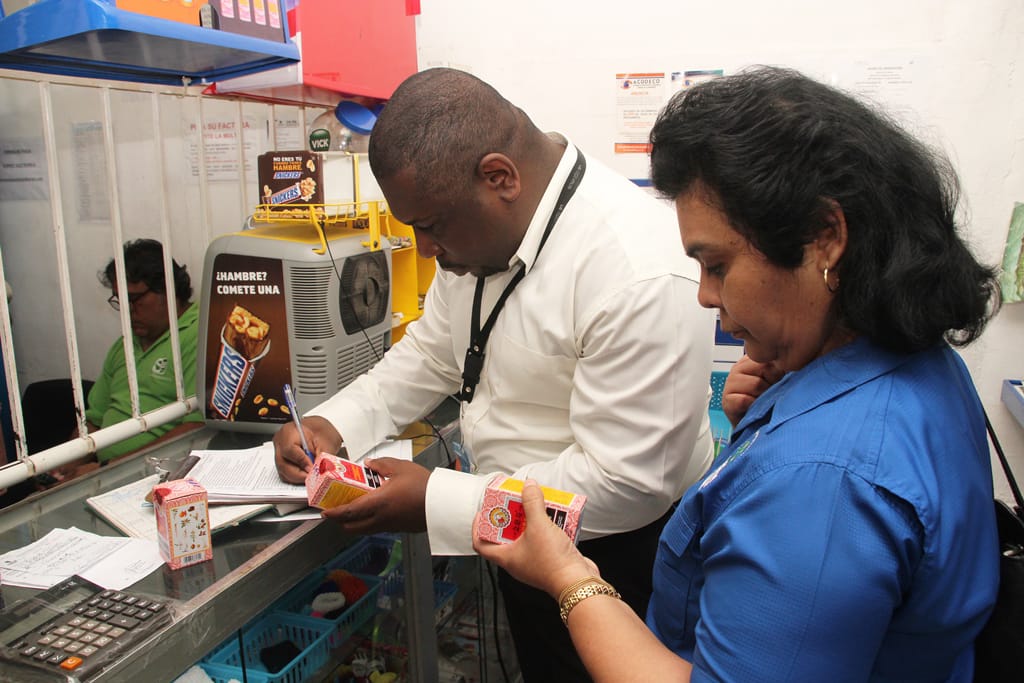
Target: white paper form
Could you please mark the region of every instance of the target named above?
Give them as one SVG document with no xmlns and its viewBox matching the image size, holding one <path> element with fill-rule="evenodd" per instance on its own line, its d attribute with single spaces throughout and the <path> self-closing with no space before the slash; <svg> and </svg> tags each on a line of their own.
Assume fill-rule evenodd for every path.
<svg viewBox="0 0 1024 683">
<path fill-rule="evenodd" d="M 155 541 L 127 537 L 125 544 L 112 554 L 87 569 L 77 572 L 79 576 L 105 588 L 115 590 L 122 590 L 135 583 L 157 569 L 165 563 Z"/>
<path fill-rule="evenodd" d="M 194 450 L 191 454 L 199 457 L 199 461 L 187 475 L 206 488 L 209 502 L 272 502 L 307 501 L 306 486 L 284 483 L 278 475 L 274 459 L 274 449 L 272 443 L 268 442 L 258 447 L 238 450 Z"/>
<path fill-rule="evenodd" d="M 36 588 L 48 588 L 76 574 L 80 575 L 106 588 L 122 589 L 151 573 L 163 563 L 155 542 L 130 538 L 101 536 L 73 528 L 67 529 L 55 529 L 33 543 L 0 556 L 0 570 L 4 584 Z M 98 567 L 106 573 L 100 575 L 97 571 Z"/>
</svg>

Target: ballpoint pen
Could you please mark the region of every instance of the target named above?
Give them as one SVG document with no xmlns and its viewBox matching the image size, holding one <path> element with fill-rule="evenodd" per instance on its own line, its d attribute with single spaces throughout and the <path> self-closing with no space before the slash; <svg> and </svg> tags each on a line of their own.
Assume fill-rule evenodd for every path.
<svg viewBox="0 0 1024 683">
<path fill-rule="evenodd" d="M 284 386 L 284 392 L 286 403 L 292 416 L 293 421 L 298 431 L 303 449 L 311 461 L 315 461 L 315 457 L 308 445 L 301 422 L 301 420 L 290 384 L 286 383 Z"/>
</svg>

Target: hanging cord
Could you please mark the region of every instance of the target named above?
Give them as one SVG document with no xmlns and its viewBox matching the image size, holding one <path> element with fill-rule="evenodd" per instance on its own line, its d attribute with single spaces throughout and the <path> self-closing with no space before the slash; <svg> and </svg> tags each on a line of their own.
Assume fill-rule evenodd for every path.
<svg viewBox="0 0 1024 683">
<path fill-rule="evenodd" d="M 505 683 L 511 683 L 503 655 L 499 636 L 497 614 L 499 601 L 497 597 L 499 593 L 495 578 L 490 570 L 489 564 L 480 559 L 491 583 L 495 619 L 493 621 L 496 653 Z M 435 424 L 427 416 L 421 419 L 430 427 L 436 438 L 443 448 L 446 456 L 446 468 L 452 469 L 455 464 L 455 460 L 444 438 Z M 331 250 L 330 241 L 324 233 L 324 241 L 332 267 L 340 286 L 343 286 L 343 281 L 335 259 Z M 378 362 L 382 358 L 359 319 L 360 317 L 353 315 L 362 333 Z M 347 296 L 341 296 L 342 300 L 346 301 L 354 314 L 354 308 Z M 459 402 L 458 397 L 448 394 L 444 400 L 450 399 Z M 318 224 L 318 228 L 323 231 L 323 227 Z"/>
<path fill-rule="evenodd" d="M 986 411 L 985 418 L 987 430 L 1007 480 L 1013 497 L 1015 501 L 1014 511 L 1018 517 L 1024 517 L 1024 499 L 1013 474 L 1006 456 L 997 437 Z"/>
<path fill-rule="evenodd" d="M 487 574 L 491 587 L 493 610 L 492 626 L 493 628 L 495 650 L 505 683 L 510 683 L 510 677 L 502 654 L 501 641 L 498 627 L 499 591 L 496 579 L 492 570 L 492 564 L 480 558 L 484 570 Z"/>
<path fill-rule="evenodd" d="M 383 358 L 363 326 L 348 296 L 342 296 L 341 298 L 349 307 L 357 324 L 369 347 L 373 352 L 378 363 Z M 454 463 L 454 459 L 445 441 L 438 428 L 428 417 L 424 416 L 422 420 L 430 427 L 435 437 L 444 450 L 446 458 L 446 468 L 451 468 Z M 322 225 L 318 222 L 317 227 L 322 233 L 331 265 L 340 287 L 344 288 L 344 283 L 331 249 L 330 242 Z M 351 294 L 342 290 L 343 295 Z"/>
</svg>

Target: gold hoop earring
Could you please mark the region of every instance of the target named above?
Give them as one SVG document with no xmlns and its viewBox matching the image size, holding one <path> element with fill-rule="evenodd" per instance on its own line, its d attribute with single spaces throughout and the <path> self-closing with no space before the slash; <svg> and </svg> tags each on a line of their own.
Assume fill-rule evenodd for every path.
<svg viewBox="0 0 1024 683">
<path fill-rule="evenodd" d="M 828 274 L 829 269 L 827 265 L 823 272 L 823 277 L 827 290 L 831 293 L 836 293 L 838 290 L 838 280 L 835 288 L 833 288 L 829 281 Z"/>
</svg>

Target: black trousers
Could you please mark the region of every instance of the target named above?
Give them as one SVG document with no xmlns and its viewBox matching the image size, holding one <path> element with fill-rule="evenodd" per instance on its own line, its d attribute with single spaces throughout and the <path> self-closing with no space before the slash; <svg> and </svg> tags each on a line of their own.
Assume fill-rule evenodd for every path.
<svg viewBox="0 0 1024 683">
<path fill-rule="evenodd" d="M 503 570 L 498 569 L 499 583 L 524 683 L 554 683 L 587 682 L 591 679 L 576 652 L 566 627 L 561 620 L 557 603 L 547 594 L 517 581 Z M 580 551 L 598 565 L 603 578 L 616 588 L 630 607 L 643 619 L 651 593 L 653 564 L 661 531 L 671 515 L 671 509 L 663 517 L 640 529 L 578 543 Z"/>
</svg>

